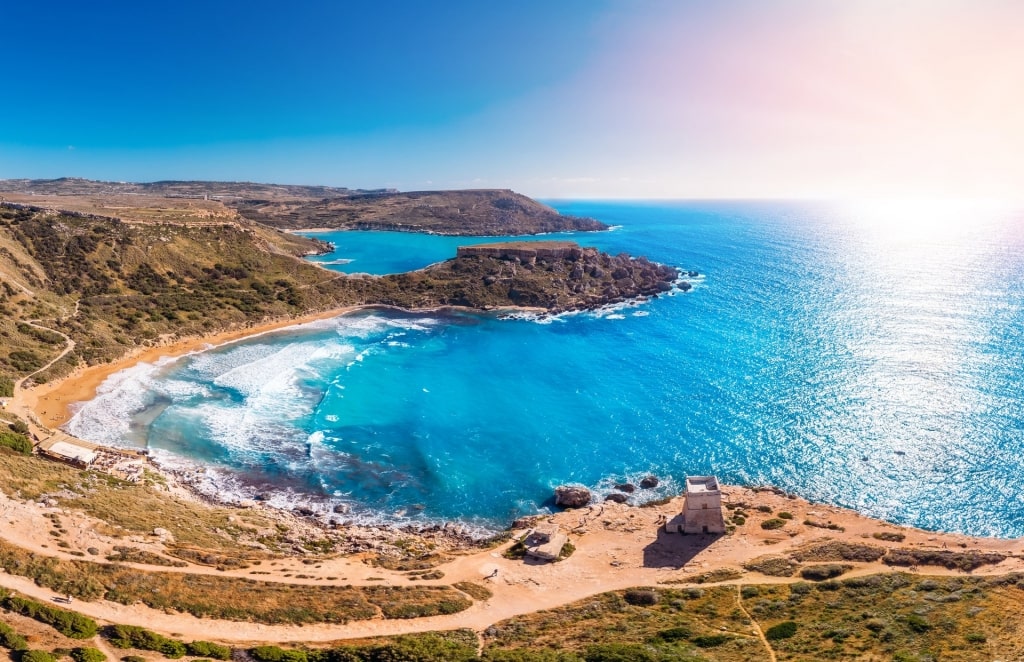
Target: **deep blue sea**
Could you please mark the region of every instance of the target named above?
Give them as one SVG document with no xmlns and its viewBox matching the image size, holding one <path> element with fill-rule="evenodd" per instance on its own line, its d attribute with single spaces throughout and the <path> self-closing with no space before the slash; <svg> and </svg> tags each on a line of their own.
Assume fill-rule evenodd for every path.
<svg viewBox="0 0 1024 662">
<path fill-rule="evenodd" d="M 684 475 L 712 473 L 731 483 L 776 485 L 811 499 L 846 506 L 886 520 L 934 529 L 1007 537 L 1024 535 L 1024 216 L 992 207 L 682 202 L 616 203 L 554 202 L 559 211 L 601 219 L 616 230 L 570 235 L 581 243 L 701 272 L 692 291 L 629 306 L 544 319 L 504 319 L 490 315 L 366 311 L 246 340 L 155 365 L 141 365 L 113 376 L 67 425 L 70 432 L 98 442 L 150 447 L 163 461 L 189 467 L 208 490 L 244 498 L 259 494 L 280 506 L 311 502 L 325 514 L 341 503 L 345 521 L 455 520 L 487 529 L 503 528 L 516 516 L 548 508 L 554 485 L 579 482 L 605 493 L 613 483 L 654 473 L 664 481 L 642 499 L 677 492 Z M 381 274 L 416 268 L 453 255 L 455 246 L 477 240 L 408 234 L 348 232 L 317 236 L 338 243 L 337 253 L 319 259 L 330 268 Z"/>
</svg>

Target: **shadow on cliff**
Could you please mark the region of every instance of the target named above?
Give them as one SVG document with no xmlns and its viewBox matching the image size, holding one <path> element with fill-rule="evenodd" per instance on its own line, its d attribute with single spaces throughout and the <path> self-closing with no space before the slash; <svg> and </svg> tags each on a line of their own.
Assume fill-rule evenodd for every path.
<svg viewBox="0 0 1024 662">
<path fill-rule="evenodd" d="M 663 527 L 659 527 L 656 539 L 643 549 L 643 566 L 649 568 L 672 568 L 679 569 L 691 561 L 701 552 L 721 538 L 723 534 L 691 534 L 667 533 Z"/>
</svg>

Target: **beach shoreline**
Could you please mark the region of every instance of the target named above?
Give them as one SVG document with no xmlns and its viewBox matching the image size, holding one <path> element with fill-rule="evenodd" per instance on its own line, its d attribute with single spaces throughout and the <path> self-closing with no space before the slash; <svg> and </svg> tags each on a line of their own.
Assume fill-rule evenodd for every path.
<svg viewBox="0 0 1024 662">
<path fill-rule="evenodd" d="M 71 409 L 75 404 L 87 401 L 94 397 L 99 386 L 111 376 L 121 371 L 129 369 L 141 363 L 152 363 L 165 358 L 174 358 L 277 331 L 314 322 L 337 317 L 364 309 L 369 306 L 358 305 L 307 314 L 292 318 L 273 320 L 240 328 L 223 330 L 199 336 L 189 337 L 149 347 L 136 348 L 115 361 L 77 369 L 63 378 L 28 388 L 20 388 L 10 400 L 8 409 L 18 414 L 31 412 L 43 427 L 55 429 L 67 423 L 73 415 Z"/>
</svg>

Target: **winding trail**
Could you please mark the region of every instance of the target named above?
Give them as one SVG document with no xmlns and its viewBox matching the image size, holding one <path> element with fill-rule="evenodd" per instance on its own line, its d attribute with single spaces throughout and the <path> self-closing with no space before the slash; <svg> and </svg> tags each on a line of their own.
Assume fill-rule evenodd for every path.
<svg viewBox="0 0 1024 662">
<path fill-rule="evenodd" d="M 535 565 L 505 558 L 500 548 L 464 554 L 439 567 L 444 573 L 443 579 L 413 582 L 406 573 L 369 566 L 353 556 L 320 560 L 314 569 L 297 557 L 259 565 L 259 577 L 243 569 L 224 572 L 203 566 L 176 569 L 128 564 L 140 571 L 228 575 L 272 583 L 373 586 L 451 585 L 464 580 L 489 586 L 494 595 L 456 614 L 404 620 L 371 619 L 343 624 L 279 625 L 197 618 L 185 613 L 168 613 L 138 604 L 124 605 L 107 601 L 75 601 L 73 609 L 103 622 L 137 625 L 181 638 L 211 640 L 229 643 L 324 643 L 338 640 L 465 628 L 481 633 L 497 622 L 519 615 L 560 607 L 606 591 L 657 585 L 694 586 L 699 575 L 723 568 L 737 569 L 747 561 L 765 554 L 784 555 L 809 542 L 836 539 L 858 542 L 889 525 L 840 509 L 739 488 L 728 488 L 730 499 L 796 513 L 790 531 L 764 531 L 758 524 L 765 514 L 754 515 L 736 534 L 722 537 L 667 535 L 660 526 L 666 516 L 681 510 L 681 498 L 660 506 L 641 508 L 609 503 L 582 511 L 566 511 L 550 518 L 572 534 L 576 552 L 560 563 Z M 45 555 L 73 560 L 70 550 L 40 549 L 54 542 L 45 523 L 47 514 L 58 513 L 75 547 L 98 546 L 101 558 L 114 544 L 125 544 L 125 539 L 105 537 L 95 531 L 96 522 L 70 510 L 0 498 L 1 535 L 13 543 Z M 980 551 L 998 551 L 1009 556 L 1002 563 L 977 569 L 975 575 L 994 575 L 1024 570 L 1024 541 L 980 539 L 901 528 L 907 539 L 901 544 L 871 541 L 881 547 L 951 548 L 961 545 Z M 0 585 L 48 603 L 57 597 L 54 591 L 35 585 L 30 579 L 0 572 Z M 754 575 L 720 584 L 736 587 L 738 604 L 756 629 L 744 636 L 757 636 L 772 650 L 758 624 L 743 607 L 740 584 L 782 584 L 801 580 Z M 830 531 L 798 524 L 806 516 L 821 516 L 842 524 L 845 531 Z M 893 572 L 893 568 L 877 563 L 856 563 L 847 577 Z M 958 572 L 928 568 L 928 575 L 963 575 Z M 146 549 L 160 551 L 154 542 L 135 542 Z M 300 580 L 291 575 L 298 573 L 315 575 Z"/>
<path fill-rule="evenodd" d="M 778 662 L 774 651 L 767 639 L 759 623 L 750 613 L 745 607 L 743 603 L 742 592 L 742 585 L 737 583 L 736 588 L 737 605 L 741 612 L 749 619 L 752 624 L 754 632 L 764 645 L 768 652 L 770 662 Z"/>
</svg>

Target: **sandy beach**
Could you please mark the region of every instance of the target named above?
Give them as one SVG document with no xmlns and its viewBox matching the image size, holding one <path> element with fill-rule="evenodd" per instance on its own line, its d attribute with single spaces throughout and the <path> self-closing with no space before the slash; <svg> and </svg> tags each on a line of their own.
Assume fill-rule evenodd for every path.
<svg viewBox="0 0 1024 662">
<path fill-rule="evenodd" d="M 96 393 L 96 389 L 111 375 L 141 363 L 151 363 L 167 357 L 176 357 L 279 330 L 320 320 L 332 318 L 359 310 L 366 306 L 351 306 L 234 329 L 183 339 L 152 347 L 137 348 L 114 362 L 78 369 L 62 379 L 27 389 L 18 389 L 7 407 L 16 413 L 32 411 L 44 427 L 57 428 L 66 423 L 73 414 L 72 405 L 92 399 Z"/>
</svg>

